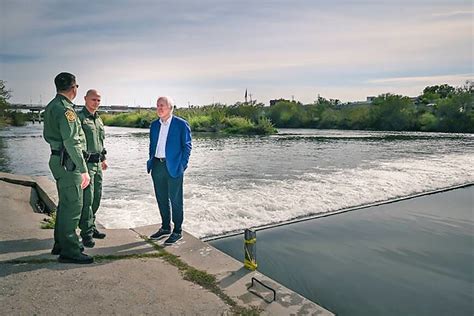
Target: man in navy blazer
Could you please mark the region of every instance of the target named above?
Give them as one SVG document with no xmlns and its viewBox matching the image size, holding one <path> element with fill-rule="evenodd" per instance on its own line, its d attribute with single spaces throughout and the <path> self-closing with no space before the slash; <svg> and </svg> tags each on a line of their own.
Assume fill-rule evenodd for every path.
<svg viewBox="0 0 474 316">
<path fill-rule="evenodd" d="M 165 242 L 166 245 L 173 244 L 182 238 L 183 206 L 183 180 L 184 172 L 187 167 L 192 147 L 190 126 L 186 120 L 172 115 L 173 107 L 173 102 L 171 98 L 167 97 L 159 97 L 157 101 L 157 113 L 159 118 L 151 123 L 150 130 L 149 159 L 147 162 L 147 171 L 151 174 L 154 186 L 155 194 L 158 204 L 162 221 L 161 228 L 154 234 L 150 236 L 150 239 L 157 240 L 161 239 L 169 235 Z M 171 230 L 171 216 L 174 226 L 173 230 Z"/>
</svg>

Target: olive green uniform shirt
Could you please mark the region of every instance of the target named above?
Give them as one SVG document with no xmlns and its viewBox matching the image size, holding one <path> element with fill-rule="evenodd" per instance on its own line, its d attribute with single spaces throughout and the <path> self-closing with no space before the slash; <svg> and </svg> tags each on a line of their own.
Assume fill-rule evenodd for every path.
<svg viewBox="0 0 474 316">
<path fill-rule="evenodd" d="M 78 112 L 78 116 L 82 124 L 82 127 L 85 134 L 87 146 L 87 152 L 92 153 L 101 153 L 104 148 L 105 131 L 103 122 L 97 112 L 92 115 L 85 106 L 83 109 Z"/>
<path fill-rule="evenodd" d="M 86 149 L 86 139 L 79 120 L 76 113 L 73 108 L 73 104 L 68 98 L 58 93 L 55 98 L 47 105 L 44 115 L 44 124 L 43 135 L 45 140 L 49 143 L 52 150 L 61 150 L 64 146 L 71 159 L 80 173 L 86 173 L 88 170 L 82 151 Z"/>
</svg>

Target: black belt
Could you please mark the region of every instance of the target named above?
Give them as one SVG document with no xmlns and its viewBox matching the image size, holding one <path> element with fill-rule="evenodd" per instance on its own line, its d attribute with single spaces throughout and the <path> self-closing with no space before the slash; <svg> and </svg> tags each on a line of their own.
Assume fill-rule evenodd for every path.
<svg viewBox="0 0 474 316">
<path fill-rule="evenodd" d="M 166 160 L 167 159 L 163 158 L 154 157 L 155 159 L 161 162 L 165 162 Z"/>
<path fill-rule="evenodd" d="M 96 163 L 100 162 L 101 154 L 99 153 L 91 153 L 83 152 L 86 162 Z"/>
<path fill-rule="evenodd" d="M 88 162 L 97 163 L 101 161 L 101 153 L 91 153 L 83 152 L 83 155 L 86 162 Z M 61 151 L 59 150 L 51 150 L 51 155 L 61 156 Z"/>
</svg>

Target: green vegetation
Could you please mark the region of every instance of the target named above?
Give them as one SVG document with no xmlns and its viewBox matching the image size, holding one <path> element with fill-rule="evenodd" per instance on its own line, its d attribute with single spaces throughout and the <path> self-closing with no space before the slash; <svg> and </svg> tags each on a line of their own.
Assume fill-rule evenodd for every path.
<svg viewBox="0 0 474 316">
<path fill-rule="evenodd" d="M 342 104 L 337 100 L 330 100 L 320 97 L 314 102 L 310 104 L 303 104 L 299 102 L 280 99 L 269 107 L 255 101 L 248 103 L 237 103 L 233 105 L 216 104 L 197 107 L 175 109 L 175 115 L 182 117 L 188 121 L 193 131 L 198 132 L 208 132 L 225 134 L 264 135 L 276 133 L 275 127 L 282 128 L 356 129 L 361 130 L 418 131 L 449 132 L 474 132 L 474 115 L 472 111 L 473 95 L 473 83 L 469 81 L 460 87 L 453 87 L 446 84 L 425 87 L 421 95 L 415 98 L 387 93 L 374 98 L 371 102 L 362 102 Z M 136 127 L 148 127 L 156 117 L 156 112 L 148 110 L 138 112 L 118 114 L 102 114 L 105 125 Z"/>
<path fill-rule="evenodd" d="M 54 229 L 55 224 L 56 220 L 56 210 L 53 210 L 49 215 L 51 216 L 48 218 L 44 218 L 41 224 L 41 228 L 44 229 Z"/>
<path fill-rule="evenodd" d="M 233 106 L 229 106 L 218 104 L 200 107 L 184 108 L 178 108 L 173 112 L 178 116 L 182 117 L 188 121 L 192 130 L 196 132 L 207 132 L 229 134 L 262 135 L 273 134 L 276 130 L 270 120 L 264 116 L 264 109 L 263 104 L 253 104 L 243 104 L 239 103 Z M 146 110 L 129 113 L 113 114 L 100 114 L 103 120 L 105 125 L 132 127 L 149 127 L 152 121 L 157 118 L 155 111 Z"/>
<path fill-rule="evenodd" d="M 110 114 L 101 114 L 101 117 L 105 125 L 127 127 L 135 127 L 144 128 L 149 127 L 151 122 L 156 119 L 156 113 L 153 111 L 146 110 L 148 111 L 139 111 L 130 113 Z"/>
<path fill-rule="evenodd" d="M 335 100 L 328 100 L 320 98 L 312 104 L 303 104 L 292 101 L 279 101 L 265 112 L 276 127 L 290 128 L 295 127 L 341 129 L 381 130 L 404 131 L 470 132 L 474 132 L 474 114 L 472 110 L 473 96 L 473 82 L 467 82 L 464 86 L 455 88 L 445 84 L 434 86 L 429 86 L 424 89 L 423 94 L 416 98 L 410 98 L 402 95 L 382 94 L 372 100 L 372 102 L 341 104 Z"/>
<path fill-rule="evenodd" d="M 7 125 L 20 126 L 24 126 L 29 118 L 28 114 L 17 112 L 9 110 L 9 104 L 8 100 L 10 99 L 11 95 L 11 90 L 7 89 L 5 81 L 0 79 L 0 127 Z"/>
</svg>

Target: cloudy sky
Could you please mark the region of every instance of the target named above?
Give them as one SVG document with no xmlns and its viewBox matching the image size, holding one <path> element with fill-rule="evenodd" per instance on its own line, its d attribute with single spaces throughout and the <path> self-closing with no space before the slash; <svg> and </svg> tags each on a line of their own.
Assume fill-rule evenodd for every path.
<svg viewBox="0 0 474 316">
<path fill-rule="evenodd" d="M 283 97 L 309 103 L 316 99 L 318 94 L 327 98 L 337 98 L 343 101 L 364 100 L 366 96 L 389 92 L 413 96 L 419 94 L 425 86 L 444 83 L 459 85 L 473 77 L 473 7 L 471 1 L 448 0 L 444 1 L 429 0 L 391 1 L 374 0 L 358 1 L 239 0 L 159 1 L 122 0 L 106 1 L 0 0 L 0 76 L 13 91 L 12 103 L 47 103 L 55 94 L 53 80 L 55 75 L 63 70 L 74 73 L 80 86 L 76 103 L 81 104 L 87 88 L 95 88 L 101 90 L 103 104 L 154 105 L 158 95 L 171 95 L 179 106 L 210 104 L 216 102 L 231 104 L 243 100 L 246 88 L 253 98 L 267 104 L 270 99 Z"/>
</svg>

